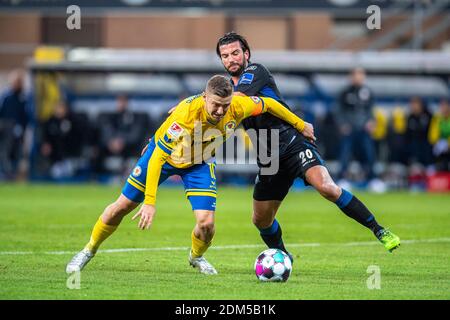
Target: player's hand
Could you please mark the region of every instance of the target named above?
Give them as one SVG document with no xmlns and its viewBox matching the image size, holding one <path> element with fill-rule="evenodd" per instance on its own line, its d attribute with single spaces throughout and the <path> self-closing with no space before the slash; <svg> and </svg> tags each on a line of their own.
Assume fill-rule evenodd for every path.
<svg viewBox="0 0 450 320">
<path fill-rule="evenodd" d="M 312 142 L 316 141 L 316 138 L 314 134 L 314 128 L 312 124 L 307 122 L 305 122 L 305 126 L 302 132 L 301 132 L 308 140 Z"/>
<path fill-rule="evenodd" d="M 133 216 L 132 220 L 134 220 L 138 217 L 140 216 L 140 220 L 137 227 L 143 230 L 146 229 L 149 229 L 152 223 L 154 216 L 156 212 L 156 208 L 154 205 L 144 204 L 143 204 L 136 215 Z"/>
</svg>

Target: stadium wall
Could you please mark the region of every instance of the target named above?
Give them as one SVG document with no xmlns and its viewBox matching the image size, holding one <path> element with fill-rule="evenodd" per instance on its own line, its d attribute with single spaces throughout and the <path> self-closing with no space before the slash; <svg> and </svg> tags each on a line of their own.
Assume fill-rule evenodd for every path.
<svg viewBox="0 0 450 320">
<path fill-rule="evenodd" d="M 215 46 L 218 37 L 231 30 L 244 34 L 252 44 L 252 49 L 289 50 L 320 50 L 325 48 L 331 39 L 333 20 L 329 13 L 298 13 L 279 15 L 232 15 L 220 12 L 212 13 L 185 14 L 163 13 L 154 14 L 148 13 L 135 13 L 121 14 L 113 12 L 108 12 L 103 14 L 82 16 L 82 25 L 80 30 L 69 30 L 66 26 L 66 16 L 35 13 L 0 13 L 0 71 L 24 66 L 25 59 L 32 56 L 35 48 L 42 44 L 75 47 L 137 48 L 154 49 L 205 49 L 212 50 Z"/>
</svg>

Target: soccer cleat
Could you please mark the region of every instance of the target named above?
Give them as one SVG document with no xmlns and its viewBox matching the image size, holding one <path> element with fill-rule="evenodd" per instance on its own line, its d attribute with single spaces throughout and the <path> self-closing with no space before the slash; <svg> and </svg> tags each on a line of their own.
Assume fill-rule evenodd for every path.
<svg viewBox="0 0 450 320">
<path fill-rule="evenodd" d="M 203 256 L 195 258 L 192 257 L 192 253 L 190 251 L 189 260 L 189 264 L 193 267 L 199 269 L 200 273 L 211 275 L 217 274 L 217 272 L 215 269 Z"/>
<path fill-rule="evenodd" d="M 393 252 L 392 251 L 400 246 L 400 238 L 389 230 L 387 229 L 381 229 L 376 235 L 376 236 L 389 252 Z"/>
<path fill-rule="evenodd" d="M 86 265 L 94 256 L 94 254 L 90 251 L 86 249 L 83 249 L 83 250 L 76 254 L 68 264 L 67 263 L 66 269 L 66 273 L 71 273 L 79 271 L 81 271 Z"/>
<path fill-rule="evenodd" d="M 286 251 L 286 253 L 289 257 L 291 261 L 291 263 L 292 265 L 294 261 L 293 256 L 292 254 Z"/>
</svg>

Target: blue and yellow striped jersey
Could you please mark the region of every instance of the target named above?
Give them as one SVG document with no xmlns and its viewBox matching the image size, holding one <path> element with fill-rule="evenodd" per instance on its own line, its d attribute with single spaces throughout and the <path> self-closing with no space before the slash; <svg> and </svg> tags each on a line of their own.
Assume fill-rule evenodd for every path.
<svg viewBox="0 0 450 320">
<path fill-rule="evenodd" d="M 246 118 L 268 112 L 286 121 L 300 131 L 304 129 L 305 123 L 289 110 L 272 98 L 260 97 L 233 96 L 230 106 L 223 118 L 217 123 L 210 122 L 205 106 L 205 101 L 202 95 L 198 95 L 183 100 L 155 133 L 154 139 L 157 146 L 149 162 L 148 168 L 144 204 L 155 204 L 156 192 L 162 165 L 167 162 L 174 167 L 182 169 L 207 160 L 205 156 L 207 150 L 217 148 L 217 142 L 221 143 L 233 134 L 236 127 Z"/>
<path fill-rule="evenodd" d="M 199 163 L 208 159 L 203 159 L 200 151 L 207 148 L 219 138 L 225 140 L 233 134 L 235 129 L 240 123 L 244 119 L 252 115 L 256 115 L 264 112 L 264 102 L 260 98 L 254 97 L 233 97 L 230 107 L 219 123 L 213 123 L 208 120 L 208 116 L 206 111 L 204 98 L 201 95 L 188 98 L 184 100 L 177 106 L 175 110 L 160 127 L 155 134 L 155 141 L 158 147 L 168 154 L 167 162 L 171 165 L 177 168 L 186 168 Z"/>
</svg>

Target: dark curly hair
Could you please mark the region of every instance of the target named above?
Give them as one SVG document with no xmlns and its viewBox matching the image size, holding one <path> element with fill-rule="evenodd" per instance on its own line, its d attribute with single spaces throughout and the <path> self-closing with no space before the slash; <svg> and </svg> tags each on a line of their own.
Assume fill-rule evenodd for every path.
<svg viewBox="0 0 450 320">
<path fill-rule="evenodd" d="M 218 40 L 216 47 L 216 52 L 219 57 L 220 57 L 220 46 L 224 45 L 238 41 L 240 42 L 242 50 L 245 51 L 243 52 L 248 51 L 249 57 L 249 61 L 251 56 L 251 51 L 248 43 L 246 39 L 242 36 L 233 31 L 227 33 Z"/>
</svg>

